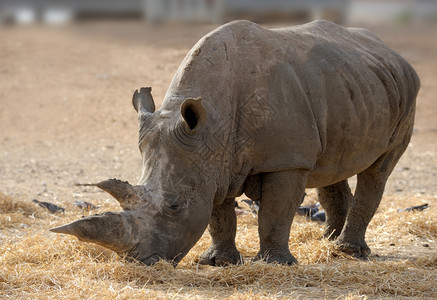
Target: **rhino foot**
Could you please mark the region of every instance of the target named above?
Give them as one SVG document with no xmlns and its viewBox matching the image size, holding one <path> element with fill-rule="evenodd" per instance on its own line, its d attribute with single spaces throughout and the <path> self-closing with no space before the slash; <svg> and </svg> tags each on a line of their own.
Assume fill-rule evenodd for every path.
<svg viewBox="0 0 437 300">
<path fill-rule="evenodd" d="M 358 259 L 367 260 L 369 255 L 370 255 L 371 251 L 370 249 L 365 242 L 364 242 L 360 244 L 354 244 L 346 242 L 340 241 L 342 240 L 337 240 L 335 244 L 339 250 Z"/>
<path fill-rule="evenodd" d="M 276 263 L 284 265 L 293 265 L 298 263 L 297 259 L 288 251 L 283 253 L 273 253 L 267 251 L 263 253 L 259 253 L 255 256 L 254 261 L 262 260 L 268 263 Z"/>
<path fill-rule="evenodd" d="M 242 264 L 243 260 L 238 250 L 219 250 L 214 248 L 210 248 L 204 252 L 199 258 L 199 264 L 215 266 L 224 266 L 229 265 Z"/>
</svg>

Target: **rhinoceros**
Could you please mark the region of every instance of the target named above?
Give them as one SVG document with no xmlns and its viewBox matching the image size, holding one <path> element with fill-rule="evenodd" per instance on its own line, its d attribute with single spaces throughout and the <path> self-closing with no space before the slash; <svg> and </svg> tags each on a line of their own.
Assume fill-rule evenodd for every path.
<svg viewBox="0 0 437 300">
<path fill-rule="evenodd" d="M 236 225 L 234 199 L 244 193 L 254 201 L 260 201 L 258 222 L 259 226 L 260 247 L 255 259 L 290 265 L 297 262 L 290 252 L 288 242 L 292 221 L 306 188 L 318 188 L 318 198 L 327 215 L 325 236 L 333 240 L 340 249 L 359 258 L 367 258 L 370 250 L 365 241 L 365 232 L 381 200 L 387 179 L 409 143 L 413 129 L 416 97 L 420 83 L 417 74 L 407 62 L 368 30 L 356 28 L 345 28 L 327 21 L 318 20 L 299 26 L 269 30 L 249 21 L 236 21 L 226 24 L 207 34 L 190 50 L 174 76 L 160 108 L 156 111 L 150 88 L 142 88 L 133 95 L 133 105 L 139 117 L 139 146 L 143 163 L 142 175 L 137 185 L 115 179 L 105 180 L 97 185 L 118 200 L 123 210 L 90 216 L 51 230 L 55 232 L 73 235 L 84 241 L 98 244 L 148 265 L 164 259 L 176 265 L 201 237 L 208 225 L 212 241 L 210 247 L 199 257 L 199 264 L 218 265 L 241 263 L 241 256 L 235 245 Z M 347 180 L 357 174 L 357 185 L 353 195 Z"/>
</svg>

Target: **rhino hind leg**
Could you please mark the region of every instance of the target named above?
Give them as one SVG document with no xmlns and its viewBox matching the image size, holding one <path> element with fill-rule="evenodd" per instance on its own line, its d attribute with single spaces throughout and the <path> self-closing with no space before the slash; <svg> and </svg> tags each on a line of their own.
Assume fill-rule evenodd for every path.
<svg viewBox="0 0 437 300">
<path fill-rule="evenodd" d="M 361 259 L 367 259 L 371 252 L 365 241 L 365 233 L 369 223 L 373 217 L 381 201 L 386 182 L 393 169 L 408 145 L 411 134 L 407 133 L 398 145 L 394 146 L 367 169 L 357 175 L 357 187 L 352 201 L 350 204 L 345 223 L 341 233 L 337 238 L 336 243 L 340 250 Z"/>
<path fill-rule="evenodd" d="M 343 228 L 346 218 L 348 210 L 349 205 L 352 201 L 352 194 L 349 186 L 347 180 L 343 180 L 335 184 L 317 189 L 319 202 L 320 202 L 326 212 L 327 218 L 326 222 L 326 226 L 324 236 L 325 237 L 331 240 L 335 240 L 340 234 Z"/>
<path fill-rule="evenodd" d="M 236 229 L 237 225 L 234 205 L 235 199 L 233 198 L 228 198 L 221 204 L 214 207 L 208 229 L 212 239 L 212 242 L 210 246 L 199 258 L 199 263 L 204 265 L 221 266 L 242 263 L 242 259 L 240 254 L 236 247 L 235 243 Z"/>
<path fill-rule="evenodd" d="M 365 241 L 365 233 L 369 223 L 373 217 L 378 207 L 381 200 L 385 185 L 385 179 L 376 180 L 368 169 L 358 175 L 357 186 L 354 198 L 350 205 L 350 208 L 343 228 L 336 241 L 338 248 L 342 251 L 357 258 L 366 259 L 371 252 Z"/>
<path fill-rule="evenodd" d="M 277 263 L 289 265 L 297 263 L 297 261 L 290 252 L 288 245 L 291 224 L 294 216 L 300 203 L 305 190 L 307 176 L 307 172 L 303 170 L 295 170 L 291 171 L 286 171 L 262 174 L 262 189 L 258 219 L 260 242 L 260 250 L 254 260 L 263 260 L 269 263 Z"/>
</svg>

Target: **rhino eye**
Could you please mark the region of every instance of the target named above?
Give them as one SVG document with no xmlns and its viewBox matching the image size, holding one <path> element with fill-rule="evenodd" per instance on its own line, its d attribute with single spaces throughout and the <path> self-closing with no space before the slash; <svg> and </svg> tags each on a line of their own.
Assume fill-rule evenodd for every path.
<svg viewBox="0 0 437 300">
<path fill-rule="evenodd" d="M 181 212 L 181 205 L 175 203 L 167 206 L 162 210 L 162 214 L 165 218 L 170 219 L 172 219 L 178 216 Z"/>
<path fill-rule="evenodd" d="M 174 202 L 176 203 L 173 203 L 167 206 L 167 211 L 172 214 L 176 214 L 181 211 L 182 205 L 180 203 Z"/>
</svg>

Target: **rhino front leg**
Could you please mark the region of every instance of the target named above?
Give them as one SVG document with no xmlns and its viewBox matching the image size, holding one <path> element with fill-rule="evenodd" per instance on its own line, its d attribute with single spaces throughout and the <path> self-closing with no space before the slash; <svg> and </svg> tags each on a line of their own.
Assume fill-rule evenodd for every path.
<svg viewBox="0 0 437 300">
<path fill-rule="evenodd" d="M 339 236 L 343 228 L 346 218 L 348 210 L 349 205 L 352 201 L 353 196 L 347 181 L 346 179 L 335 184 L 317 189 L 318 193 L 318 198 L 321 204 L 325 210 L 327 216 L 326 227 L 324 235 L 327 238 L 333 240 Z"/>
<path fill-rule="evenodd" d="M 212 240 L 210 247 L 200 256 L 199 261 L 200 264 L 216 266 L 221 266 L 225 265 L 242 263 L 242 259 L 239 252 L 235 246 L 236 227 L 235 200 L 234 198 L 227 198 L 223 203 L 214 207 L 209 225 L 209 230 Z"/>
<path fill-rule="evenodd" d="M 291 224 L 296 211 L 299 205 L 305 190 L 307 176 L 307 172 L 302 170 L 295 170 L 293 171 L 288 171 L 263 174 L 261 182 L 262 188 L 258 221 L 259 226 L 260 246 L 260 250 L 254 260 L 263 260 L 270 263 L 273 262 L 290 265 L 298 262 L 292 255 L 289 250 L 288 243 Z"/>
</svg>

